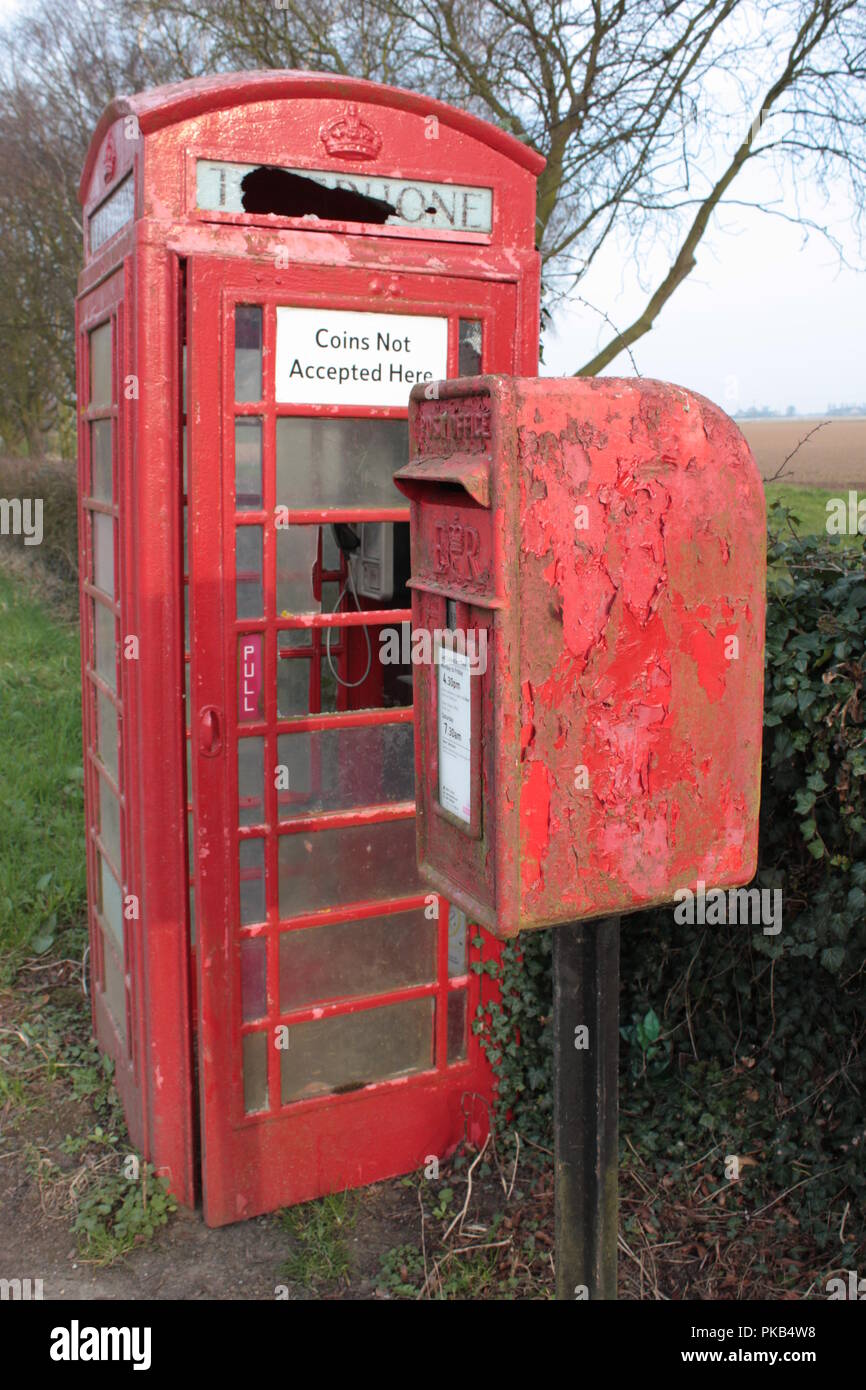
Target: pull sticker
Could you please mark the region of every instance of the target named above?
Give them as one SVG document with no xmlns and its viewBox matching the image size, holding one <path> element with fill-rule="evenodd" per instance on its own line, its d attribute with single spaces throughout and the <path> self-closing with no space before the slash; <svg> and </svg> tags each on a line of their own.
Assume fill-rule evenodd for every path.
<svg viewBox="0 0 866 1390">
<path fill-rule="evenodd" d="M 239 700 L 238 721 L 242 723 L 255 721 L 262 718 L 263 665 L 263 647 L 261 634 L 247 634 L 239 640 Z"/>
<path fill-rule="evenodd" d="M 468 655 L 443 647 L 439 651 L 438 678 L 438 737 L 439 801 L 442 808 L 469 825 L 471 819 L 470 803 L 471 713 L 471 664 Z"/>
</svg>

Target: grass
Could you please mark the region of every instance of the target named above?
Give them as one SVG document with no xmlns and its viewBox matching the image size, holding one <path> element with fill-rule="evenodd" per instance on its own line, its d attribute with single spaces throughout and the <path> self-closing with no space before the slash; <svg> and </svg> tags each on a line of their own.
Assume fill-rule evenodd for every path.
<svg viewBox="0 0 866 1390">
<path fill-rule="evenodd" d="M 306 1289 L 314 1289 L 325 1283 L 340 1283 L 347 1278 L 351 1265 L 351 1254 L 347 1240 L 357 1220 L 358 1193 L 341 1192 L 294 1207 L 283 1209 L 278 1217 L 283 1228 L 293 1239 L 293 1249 L 280 1271 L 288 1280 Z"/>
<path fill-rule="evenodd" d="M 0 571 L 0 823 L 0 975 L 9 980 L 25 955 L 43 954 L 53 946 L 58 933 L 68 934 L 63 950 L 81 955 L 87 938 L 84 929 L 86 890 L 78 630 L 67 622 L 60 622 L 36 599 L 23 579 Z"/>
<path fill-rule="evenodd" d="M 765 484 L 765 490 L 768 506 L 776 502 L 789 509 L 799 524 L 799 531 L 812 534 L 827 534 L 828 509 L 826 504 L 833 499 L 843 499 L 847 507 L 848 489 L 829 490 L 816 487 L 794 486 L 779 482 Z M 856 535 L 842 535 L 840 539 L 843 545 L 863 546 L 863 537 Z M 866 499 L 866 491 L 860 495 Z"/>
<path fill-rule="evenodd" d="M 457 1256 L 455 1250 L 437 1251 L 426 1272 L 422 1251 L 409 1244 L 390 1249 L 381 1259 L 377 1287 L 393 1298 L 418 1299 L 422 1297 L 438 1300 L 465 1300 L 477 1298 L 505 1298 L 514 1296 L 500 1266 L 495 1249 L 482 1249 Z"/>
<path fill-rule="evenodd" d="M 40 965 L 34 984 L 29 964 L 25 964 L 15 990 L 0 994 L 0 1009 L 8 1026 L 0 1027 L 0 1092 L 6 1140 L 19 1152 L 24 1172 L 36 1186 L 42 1211 L 48 1219 L 67 1222 L 81 1263 L 106 1266 L 148 1241 L 167 1223 L 177 1204 L 164 1183 L 130 1146 L 119 1097 L 113 1083 L 113 1062 L 100 1054 L 90 1034 L 89 1015 L 81 988 L 72 983 L 79 966 L 67 960 Z M 59 1141 L 49 1136 L 51 1116 L 70 1115 L 76 1130 Z"/>
<path fill-rule="evenodd" d="M 0 988 L 0 1101 L 6 1134 L 15 1133 L 46 1213 L 69 1222 L 82 1262 L 106 1265 L 147 1241 L 166 1223 L 176 1204 L 152 1171 L 131 1149 L 109 1059 L 100 1056 L 90 1034 L 89 1008 L 80 984 L 81 960 L 86 942 L 86 887 L 78 630 L 37 574 L 0 570 L 0 900 L 0 981 L 15 988 Z M 56 1159 L 38 1136 L 39 1114 L 62 1111 L 72 1102 L 79 1132 L 66 1136 Z"/>
</svg>

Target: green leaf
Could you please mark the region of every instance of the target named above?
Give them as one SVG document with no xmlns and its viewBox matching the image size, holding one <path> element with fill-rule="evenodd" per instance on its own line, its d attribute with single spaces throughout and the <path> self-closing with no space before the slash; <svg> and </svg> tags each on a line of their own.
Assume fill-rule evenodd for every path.
<svg viewBox="0 0 866 1390">
<path fill-rule="evenodd" d="M 656 1041 L 660 1033 L 661 1027 L 659 1019 L 654 1010 L 650 1009 L 645 1015 L 642 1021 L 642 1028 L 645 1038 L 651 1043 Z"/>
</svg>

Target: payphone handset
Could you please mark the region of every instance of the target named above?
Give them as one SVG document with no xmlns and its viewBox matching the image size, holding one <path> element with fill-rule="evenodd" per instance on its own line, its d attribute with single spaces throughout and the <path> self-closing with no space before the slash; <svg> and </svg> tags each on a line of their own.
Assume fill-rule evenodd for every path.
<svg viewBox="0 0 866 1390">
<path fill-rule="evenodd" d="M 362 522 L 355 526 L 345 523 L 336 523 L 331 526 L 339 548 L 345 553 L 357 593 L 369 599 L 380 601 L 391 600 L 394 594 L 394 561 L 393 522 Z"/>
<path fill-rule="evenodd" d="M 397 598 L 402 603 L 407 602 L 408 558 L 408 528 L 406 523 L 383 522 L 331 523 L 331 532 L 345 563 L 345 582 L 341 585 L 334 607 L 335 613 L 351 606 L 356 611 L 370 611 L 378 607 L 391 607 Z M 363 690 L 366 702 L 373 698 L 367 684 L 374 666 L 374 655 L 369 628 L 365 624 L 359 632 L 345 631 L 344 638 L 348 644 L 364 641 L 366 653 L 363 671 L 357 676 L 341 674 L 332 657 L 332 628 L 327 628 L 324 645 L 325 655 L 332 678 L 344 691 Z M 411 703 L 411 672 L 393 673 L 402 682 L 397 703 Z M 383 673 L 383 689 L 378 693 L 377 703 L 393 703 L 385 690 Z"/>
</svg>

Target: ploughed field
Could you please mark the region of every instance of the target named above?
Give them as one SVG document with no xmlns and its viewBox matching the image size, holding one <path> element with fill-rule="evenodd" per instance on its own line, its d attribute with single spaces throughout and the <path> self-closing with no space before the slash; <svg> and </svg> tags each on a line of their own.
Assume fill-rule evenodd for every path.
<svg viewBox="0 0 866 1390">
<path fill-rule="evenodd" d="M 825 488 L 859 488 L 866 491 L 866 417 L 837 418 L 816 416 L 811 418 L 756 420 L 738 420 L 738 425 L 750 445 L 760 472 L 765 480 L 772 479 L 788 455 L 793 455 L 785 466 L 783 476 L 786 483 Z"/>
</svg>

